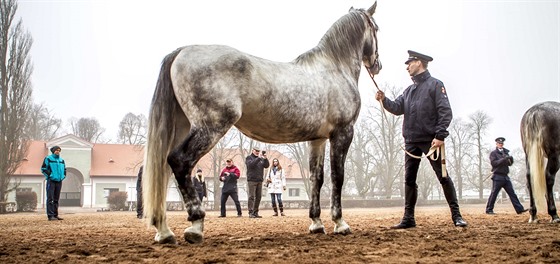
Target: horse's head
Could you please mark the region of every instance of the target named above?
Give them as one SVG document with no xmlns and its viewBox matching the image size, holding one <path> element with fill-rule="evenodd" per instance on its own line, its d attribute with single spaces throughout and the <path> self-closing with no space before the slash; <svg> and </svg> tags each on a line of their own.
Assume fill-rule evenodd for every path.
<svg viewBox="0 0 560 264">
<path fill-rule="evenodd" d="M 376 10 L 377 2 L 375 2 L 368 10 L 362 13 L 365 18 L 367 22 L 367 28 L 370 29 L 365 31 L 366 36 L 364 37 L 363 56 L 363 63 L 366 68 L 371 76 L 378 74 L 382 67 L 381 63 L 379 59 L 378 48 L 377 32 L 379 28 L 372 17 Z"/>
</svg>

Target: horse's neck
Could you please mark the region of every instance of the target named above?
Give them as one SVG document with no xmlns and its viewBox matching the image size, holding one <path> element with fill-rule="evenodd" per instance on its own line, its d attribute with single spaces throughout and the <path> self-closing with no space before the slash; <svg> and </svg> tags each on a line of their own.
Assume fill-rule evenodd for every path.
<svg viewBox="0 0 560 264">
<path fill-rule="evenodd" d="M 309 67 L 323 67 L 334 72 L 343 72 L 352 76 L 357 79 L 361 70 L 362 58 L 361 56 L 364 43 L 364 34 L 363 29 L 361 32 L 351 25 L 351 18 L 346 18 L 346 20 L 340 20 L 331 27 L 323 37 L 317 46 L 299 56 L 292 62 Z"/>
</svg>

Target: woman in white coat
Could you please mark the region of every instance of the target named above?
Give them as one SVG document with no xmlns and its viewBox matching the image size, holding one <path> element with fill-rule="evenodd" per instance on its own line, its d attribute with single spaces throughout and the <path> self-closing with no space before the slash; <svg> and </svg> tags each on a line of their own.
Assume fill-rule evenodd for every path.
<svg viewBox="0 0 560 264">
<path fill-rule="evenodd" d="M 285 189 L 286 191 L 286 180 L 284 172 L 277 158 L 275 158 L 272 165 L 269 169 L 268 173 L 266 177 L 266 185 L 268 189 L 268 193 L 271 197 L 272 205 L 274 212 L 274 216 L 278 216 L 278 206 L 279 208 L 281 216 L 284 216 L 283 209 L 282 194 Z M 279 203 L 277 208 L 276 200 Z"/>
</svg>

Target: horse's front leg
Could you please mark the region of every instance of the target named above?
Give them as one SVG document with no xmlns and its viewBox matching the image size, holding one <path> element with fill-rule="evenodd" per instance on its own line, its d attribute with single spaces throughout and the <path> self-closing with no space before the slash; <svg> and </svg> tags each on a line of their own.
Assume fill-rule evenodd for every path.
<svg viewBox="0 0 560 264">
<path fill-rule="evenodd" d="M 331 181 L 332 185 L 331 204 L 331 211 L 332 219 L 335 223 L 334 230 L 334 234 L 339 234 L 346 235 L 351 233 L 351 230 L 348 224 L 342 219 L 342 211 L 341 196 L 344 180 L 344 169 L 346 157 L 353 138 L 353 126 L 347 126 L 347 127 L 340 129 L 333 134 L 330 139 L 331 147 L 330 151 L 331 165 Z"/>
<path fill-rule="evenodd" d="M 560 167 L 560 163 L 557 155 L 550 155 L 547 163 L 546 172 L 547 202 L 548 213 L 551 217 L 551 223 L 560 223 L 560 219 L 557 213 L 557 210 L 555 206 L 553 188 L 555 181 L 555 176 Z"/>
<path fill-rule="evenodd" d="M 320 191 L 324 181 L 324 173 L 323 169 L 324 163 L 324 154 L 325 150 L 326 140 L 322 139 L 309 142 L 310 149 L 309 165 L 311 174 L 310 178 L 311 182 L 311 201 L 309 215 L 312 221 L 312 223 L 309 228 L 310 233 L 326 233 L 325 228 L 320 218 L 321 211 L 320 204 Z"/>
</svg>

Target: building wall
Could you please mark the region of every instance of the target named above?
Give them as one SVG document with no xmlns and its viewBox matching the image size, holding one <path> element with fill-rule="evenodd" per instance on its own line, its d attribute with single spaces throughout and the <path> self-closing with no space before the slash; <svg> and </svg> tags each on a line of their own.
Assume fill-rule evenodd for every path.
<svg viewBox="0 0 560 264">
<path fill-rule="evenodd" d="M 17 177 L 16 180 L 21 180 L 19 188 L 31 188 L 31 191 L 35 192 L 37 195 L 37 206 L 38 208 L 42 208 L 44 206 L 46 198 L 45 187 L 45 181 L 40 179 L 37 178 L 39 177 Z M 15 202 L 15 201 L 16 191 L 12 192 L 8 195 L 8 201 L 11 202 Z"/>
<path fill-rule="evenodd" d="M 71 167 L 74 168 L 80 172 L 84 178 L 84 182 L 90 182 L 91 157 L 92 156 L 91 152 L 91 148 L 65 148 L 63 154 L 61 154 L 65 161 L 66 167 L 69 168 Z"/>
</svg>

